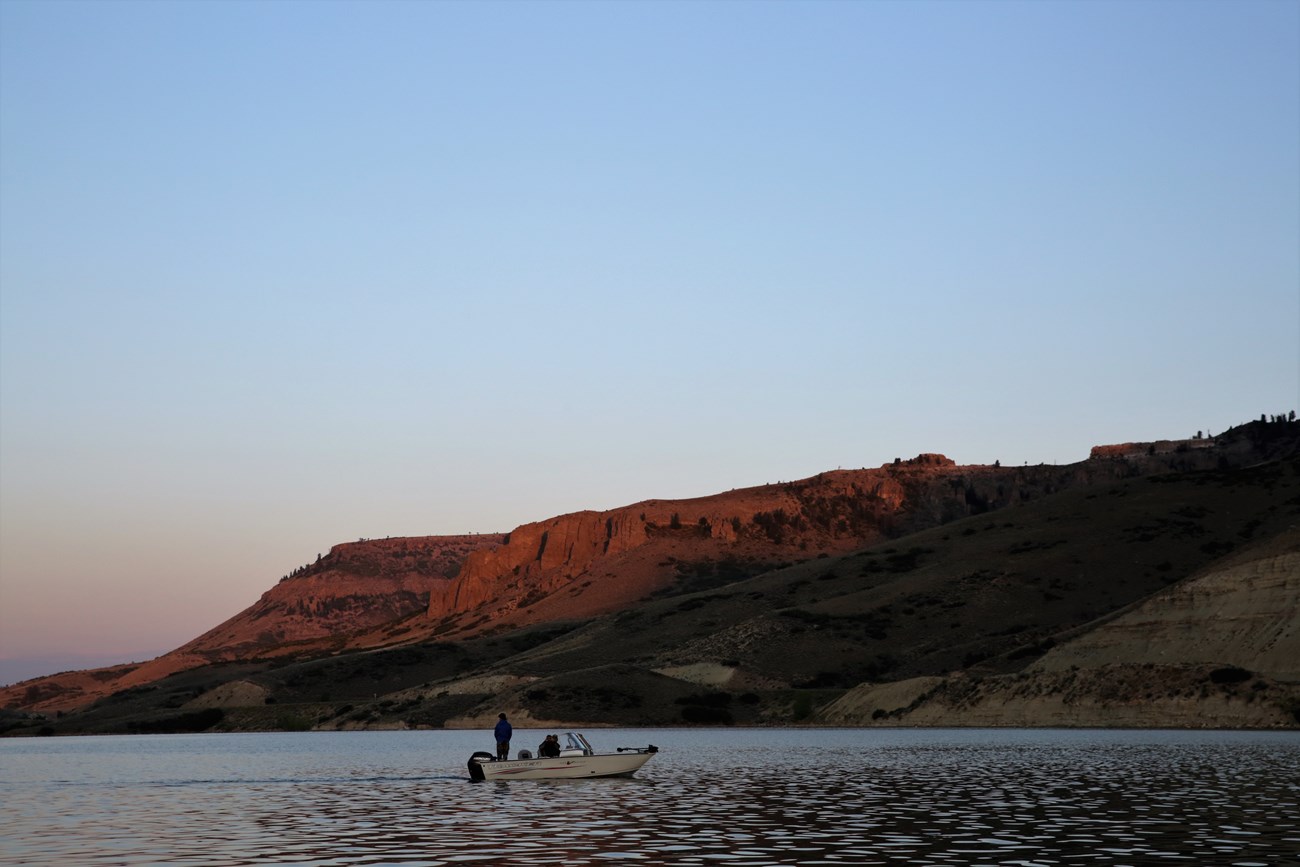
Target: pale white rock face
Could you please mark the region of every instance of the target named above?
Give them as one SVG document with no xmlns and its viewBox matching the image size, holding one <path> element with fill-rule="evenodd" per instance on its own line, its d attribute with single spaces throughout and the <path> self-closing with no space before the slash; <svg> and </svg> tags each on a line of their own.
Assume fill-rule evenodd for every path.
<svg viewBox="0 0 1300 867">
<path fill-rule="evenodd" d="M 860 725 L 871 721 L 873 715 L 877 710 L 892 711 L 905 708 L 944 680 L 939 677 L 927 676 L 877 684 L 862 684 L 852 689 L 823 710 L 820 715 L 821 721 L 835 725 Z"/>
<path fill-rule="evenodd" d="M 1300 528 L 1294 528 L 1263 546 L 1241 552 L 1200 575 L 1130 607 L 1073 640 L 1062 643 L 1019 674 L 982 678 L 959 674 L 946 678 L 922 677 L 891 683 L 860 685 L 818 713 L 819 722 L 844 725 L 992 726 L 1293 727 L 1288 701 L 1298 698 L 1294 683 L 1300 680 Z M 1271 681 L 1267 692 L 1202 690 L 1209 667 L 1236 666 Z"/>
<path fill-rule="evenodd" d="M 239 680 L 222 684 L 198 696 L 185 704 L 184 709 L 224 708 L 229 707 L 243 707 L 263 704 L 269 692 L 265 687 L 246 681 Z"/>
<path fill-rule="evenodd" d="M 1074 666 L 1089 668 L 1118 663 L 1201 664 L 1233 665 L 1282 681 L 1300 681 L 1300 531 L 1293 529 L 1261 556 L 1234 562 L 1160 593 L 1075 640 L 1053 649 L 1031 667 L 1031 671 L 1062 671 Z"/>
</svg>

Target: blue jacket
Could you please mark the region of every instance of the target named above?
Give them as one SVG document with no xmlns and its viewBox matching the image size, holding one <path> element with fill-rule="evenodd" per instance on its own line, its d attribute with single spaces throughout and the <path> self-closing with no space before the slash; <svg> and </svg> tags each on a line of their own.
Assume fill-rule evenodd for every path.
<svg viewBox="0 0 1300 867">
<path fill-rule="evenodd" d="M 501 720 L 497 722 L 494 730 L 496 742 L 501 743 L 510 741 L 512 736 L 512 725 L 506 720 Z"/>
</svg>

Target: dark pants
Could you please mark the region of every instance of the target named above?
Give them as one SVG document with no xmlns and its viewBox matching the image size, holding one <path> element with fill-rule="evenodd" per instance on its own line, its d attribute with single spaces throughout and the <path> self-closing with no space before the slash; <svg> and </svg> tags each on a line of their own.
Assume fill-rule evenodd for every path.
<svg viewBox="0 0 1300 867">
<path fill-rule="evenodd" d="M 509 741 L 497 741 L 497 755 L 498 759 L 503 760 L 508 759 L 510 743 Z"/>
</svg>

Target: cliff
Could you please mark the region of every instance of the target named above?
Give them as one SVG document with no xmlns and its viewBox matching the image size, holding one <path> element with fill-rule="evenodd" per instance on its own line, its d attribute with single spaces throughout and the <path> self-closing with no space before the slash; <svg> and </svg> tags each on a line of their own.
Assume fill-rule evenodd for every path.
<svg viewBox="0 0 1300 867">
<path fill-rule="evenodd" d="M 1145 472 L 1143 463 L 1099 459 L 1066 466 L 959 466 L 941 454 L 925 454 L 872 469 L 826 471 L 811 478 L 684 500 L 650 500 L 605 512 L 577 512 L 517 527 L 501 545 L 470 553 L 459 576 L 431 594 L 427 616 L 445 629 L 528 622 L 522 614 L 542 614 L 542 601 L 565 589 L 567 616 L 583 616 L 616 610 L 672 583 L 684 572 L 720 563 L 749 564 L 748 575 L 778 563 L 843 552 L 962 518 L 1037 499 L 1071 487 Z M 566 616 L 554 609 L 545 614 Z"/>
<path fill-rule="evenodd" d="M 478 535 L 395 538 L 338 544 L 311 564 L 298 568 L 262 595 L 255 604 L 179 648 L 144 664 L 61 674 L 0 689 L 0 706 L 19 706 L 48 711 L 65 711 L 80 707 L 118 691 L 141 688 L 175 673 L 219 662 L 332 651 L 348 646 L 350 637 L 381 627 L 390 642 L 402 634 L 401 620 L 425 612 L 430 595 L 456 575 L 470 552 L 502 542 L 499 534 Z"/>
<path fill-rule="evenodd" d="M 389 626 L 427 608 L 430 598 L 458 575 L 467 557 L 480 550 L 499 544 L 505 538 L 497 534 L 390 538 L 335 545 L 327 555 L 287 576 L 262 596 L 256 604 L 173 652 L 204 657 L 212 661 L 248 658 L 271 652 L 346 644 L 348 636 L 377 627 Z"/>
</svg>

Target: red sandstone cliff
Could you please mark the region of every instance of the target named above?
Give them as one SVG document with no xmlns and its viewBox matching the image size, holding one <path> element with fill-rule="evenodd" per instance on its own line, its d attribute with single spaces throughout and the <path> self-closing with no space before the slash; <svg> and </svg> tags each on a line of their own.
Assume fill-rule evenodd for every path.
<svg viewBox="0 0 1300 867">
<path fill-rule="evenodd" d="M 205 656 L 212 660 L 247 658 L 281 650 L 290 645 L 344 645 L 349 635 L 389 624 L 426 609 L 430 598 L 459 573 L 467 556 L 486 547 L 499 544 L 505 538 L 497 534 L 395 538 L 339 544 L 318 561 L 281 580 L 254 605 L 173 652 Z"/>
<path fill-rule="evenodd" d="M 502 544 L 471 553 L 458 577 L 430 594 L 428 634 L 443 634 L 539 620 L 589 616 L 625 607 L 685 575 L 728 560 L 731 568 L 752 566 L 751 575 L 773 564 L 849 550 L 972 515 L 1014 505 L 1078 485 L 1145 474 L 1244 465 L 1296 450 L 1294 426 L 1259 423 L 1232 429 L 1217 438 L 1094 447 L 1089 460 L 1073 464 L 1008 467 L 997 465 L 959 466 L 943 455 L 927 454 L 875 468 L 826 472 L 808 479 L 744 489 L 691 500 L 651 500 L 604 512 L 583 511 L 524 525 L 511 532 Z"/>
<path fill-rule="evenodd" d="M 356 637 L 378 627 L 378 641 L 394 642 L 402 619 L 415 615 L 422 618 L 431 594 L 458 573 L 466 557 L 475 550 L 500 543 L 504 537 L 498 534 L 396 538 L 338 544 L 314 563 L 296 570 L 265 593 L 257 603 L 178 649 L 143 664 L 60 674 L 0 689 L 0 706 L 19 706 L 48 711 L 69 710 L 123 689 L 146 685 L 174 673 L 214 662 L 283 655 L 292 652 L 316 652 L 356 645 Z"/>
<path fill-rule="evenodd" d="M 690 500 L 651 500 L 604 512 L 583 511 L 524 525 L 511 532 L 502 544 L 470 553 L 459 576 L 430 594 L 428 617 L 445 631 L 564 616 L 584 616 L 620 608 L 672 582 L 677 577 L 725 560 L 753 564 L 755 574 L 773 564 L 859 548 L 879 540 L 1044 495 L 1101 474 L 1108 477 L 1129 472 L 1124 465 L 1111 463 L 1007 468 L 996 466 L 958 466 L 943 455 L 925 454 L 874 469 L 838 470 L 804 480 L 745 489 Z M 555 598 L 563 590 L 563 604 Z"/>
</svg>

